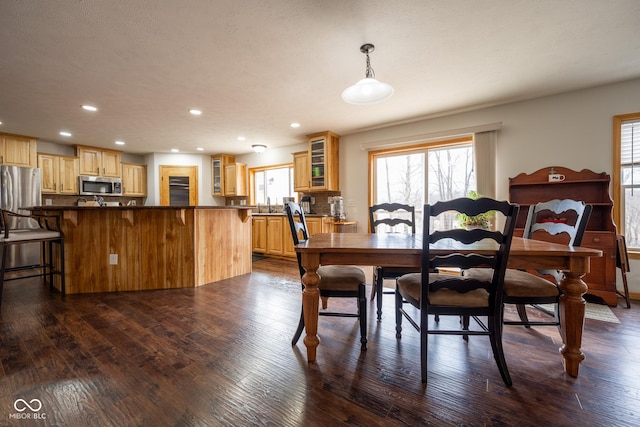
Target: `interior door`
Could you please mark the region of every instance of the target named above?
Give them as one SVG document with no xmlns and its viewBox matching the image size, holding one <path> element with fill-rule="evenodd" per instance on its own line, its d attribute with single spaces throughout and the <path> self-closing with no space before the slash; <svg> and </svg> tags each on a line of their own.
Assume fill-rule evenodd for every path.
<svg viewBox="0 0 640 427">
<path fill-rule="evenodd" d="M 185 206 L 183 205 L 196 206 L 198 203 L 198 184 L 197 177 L 198 173 L 197 166 L 172 166 L 160 165 L 160 206 Z"/>
</svg>

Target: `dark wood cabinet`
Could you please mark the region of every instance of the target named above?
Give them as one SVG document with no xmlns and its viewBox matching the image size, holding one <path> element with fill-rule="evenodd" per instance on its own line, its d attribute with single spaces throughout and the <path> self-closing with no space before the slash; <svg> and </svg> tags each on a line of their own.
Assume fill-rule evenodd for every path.
<svg viewBox="0 0 640 427">
<path fill-rule="evenodd" d="M 612 212 L 613 202 L 609 194 L 610 176 L 605 173 L 597 173 L 587 169 L 576 171 L 564 167 L 555 166 L 544 168 L 530 174 L 523 173 L 509 180 L 509 197 L 511 202 L 518 203 L 521 207 L 516 226 L 516 235 L 521 237 L 529 206 L 538 202 L 556 199 L 566 199 L 581 200 L 592 205 L 593 208 L 581 246 L 595 248 L 601 250 L 604 255 L 600 258 L 591 258 L 591 272 L 584 277 L 589 289 L 587 293 L 600 297 L 609 305 L 617 306 L 616 281 L 616 227 L 612 219 Z M 553 179 L 550 174 L 556 175 Z"/>
</svg>

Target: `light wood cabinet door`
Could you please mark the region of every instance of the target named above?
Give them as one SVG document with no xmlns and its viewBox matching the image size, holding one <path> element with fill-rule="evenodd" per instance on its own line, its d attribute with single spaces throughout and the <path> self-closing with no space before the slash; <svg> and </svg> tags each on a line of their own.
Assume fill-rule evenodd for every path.
<svg viewBox="0 0 640 427">
<path fill-rule="evenodd" d="M 224 196 L 247 196 L 246 173 L 246 164 L 238 163 L 234 163 L 224 166 Z"/>
<path fill-rule="evenodd" d="M 121 154 L 119 151 L 104 150 L 102 153 L 102 176 L 109 177 L 121 178 Z"/>
<path fill-rule="evenodd" d="M 78 159 L 75 157 L 54 155 L 41 153 L 37 155 L 38 165 L 41 171 L 41 186 L 43 194 L 78 194 Z"/>
<path fill-rule="evenodd" d="M 58 190 L 60 194 L 79 194 L 78 187 L 79 163 L 78 157 L 64 156 L 60 156 L 58 159 L 59 164 L 58 169 L 59 173 L 58 176 Z"/>
<path fill-rule="evenodd" d="M 310 171 L 309 156 L 307 151 L 303 152 L 298 152 L 293 154 L 294 174 L 294 192 L 303 192 L 308 191 L 310 183 Z"/>
<path fill-rule="evenodd" d="M 59 174 L 59 161 L 58 156 L 47 154 L 38 154 L 38 166 L 41 171 L 41 192 L 44 194 L 58 193 L 57 185 Z"/>
<path fill-rule="evenodd" d="M 76 153 L 79 160 L 79 165 L 80 175 L 99 176 L 121 178 L 121 152 L 112 150 L 105 150 L 93 147 L 80 146 L 76 146 Z"/>
<path fill-rule="evenodd" d="M 266 216 L 267 228 L 267 244 L 266 253 L 270 255 L 283 255 L 284 251 L 283 240 L 282 235 L 283 237 L 283 218 L 279 216 Z"/>
<path fill-rule="evenodd" d="M 84 147 L 77 147 L 77 155 L 79 159 L 79 169 L 80 175 L 100 176 L 101 164 L 101 150 L 96 148 Z"/>
<path fill-rule="evenodd" d="M 122 163 L 123 195 L 133 197 L 145 197 L 147 194 L 147 172 L 146 165 L 133 164 L 127 163 Z"/>
<path fill-rule="evenodd" d="M 262 216 L 252 216 L 252 248 L 253 252 L 258 253 L 266 253 L 267 247 L 267 224 L 266 217 Z"/>
<path fill-rule="evenodd" d="M 309 235 L 310 236 L 323 232 L 323 218 L 321 217 L 306 217 L 307 227 Z"/>
<path fill-rule="evenodd" d="M 22 137 L 10 135 L 2 135 L 0 139 L 0 164 L 5 165 L 10 165 L 37 168 L 37 155 L 36 140 L 31 138 Z"/>
</svg>

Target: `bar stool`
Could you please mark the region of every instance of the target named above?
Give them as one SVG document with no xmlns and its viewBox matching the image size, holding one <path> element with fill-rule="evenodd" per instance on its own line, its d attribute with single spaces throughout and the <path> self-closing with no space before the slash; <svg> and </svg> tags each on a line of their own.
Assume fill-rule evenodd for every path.
<svg viewBox="0 0 640 427">
<path fill-rule="evenodd" d="M 2 214 L 0 218 L 0 247 L 1 251 L 0 280 L 0 308 L 1 308 L 4 281 L 18 280 L 35 277 L 48 278 L 51 291 L 54 287 L 54 274 L 60 277 L 60 290 L 63 297 L 65 293 L 64 250 L 64 235 L 60 228 L 59 217 L 39 214 L 24 215 L 2 209 Z M 17 266 L 7 267 L 8 253 L 11 247 L 17 245 L 31 244 L 32 243 L 41 243 L 41 254 L 39 263 L 35 265 Z M 34 228 L 10 228 L 10 217 L 28 218 L 33 219 L 38 225 Z M 59 267 L 55 267 L 54 245 L 58 245 L 58 257 Z M 5 277 L 8 273 L 18 273 L 13 277 Z M 23 271 L 28 274 L 18 274 Z"/>
</svg>

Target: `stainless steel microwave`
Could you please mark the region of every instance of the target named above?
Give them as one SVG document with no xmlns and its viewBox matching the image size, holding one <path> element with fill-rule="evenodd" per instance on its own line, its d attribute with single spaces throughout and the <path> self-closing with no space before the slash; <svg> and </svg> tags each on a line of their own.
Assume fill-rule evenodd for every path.
<svg viewBox="0 0 640 427">
<path fill-rule="evenodd" d="M 122 180 L 118 178 L 100 177 L 92 176 L 79 176 L 79 185 L 80 195 L 122 196 Z"/>
</svg>

